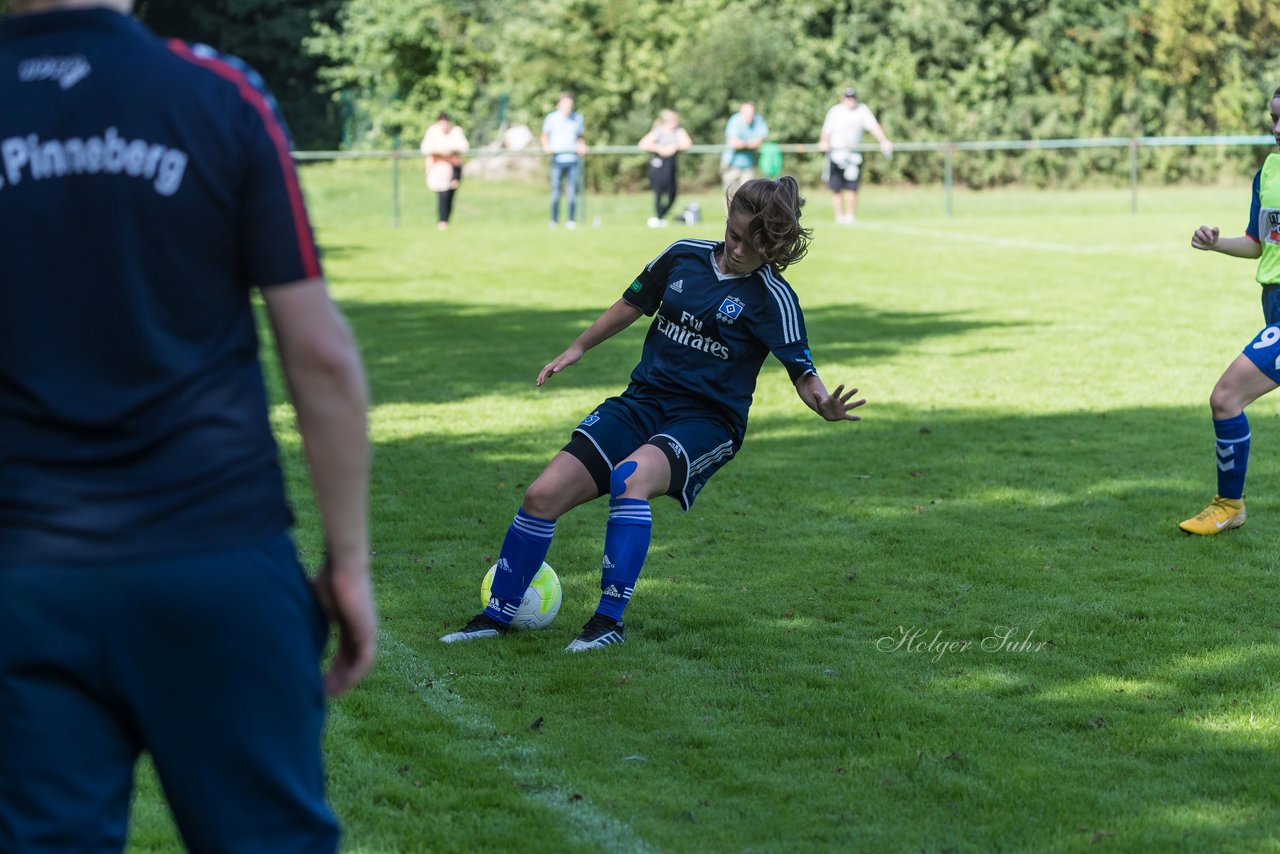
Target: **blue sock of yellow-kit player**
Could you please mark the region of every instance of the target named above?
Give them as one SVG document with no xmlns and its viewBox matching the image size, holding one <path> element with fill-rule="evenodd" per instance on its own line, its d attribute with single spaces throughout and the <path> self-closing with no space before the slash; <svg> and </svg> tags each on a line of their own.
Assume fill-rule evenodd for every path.
<svg viewBox="0 0 1280 854">
<path fill-rule="evenodd" d="M 1218 471 L 1218 495 L 1224 498 L 1235 499 L 1242 499 L 1249 455 L 1251 434 L 1247 418 L 1243 412 L 1236 417 L 1214 421 L 1216 440 L 1216 459 Z"/>
<path fill-rule="evenodd" d="M 514 618 L 525 593 L 532 579 L 544 562 L 555 530 L 556 521 L 543 519 L 527 514 L 521 506 L 510 525 L 502 546 L 488 602 L 484 614 L 508 626 Z"/>
<path fill-rule="evenodd" d="M 607 523 L 602 564 L 601 595 L 596 611 L 600 614 L 620 622 L 646 558 L 651 538 L 652 516 L 648 500 L 618 497 L 626 490 L 625 480 L 637 467 L 633 461 L 618 466 L 611 479 L 610 515 Z"/>
</svg>

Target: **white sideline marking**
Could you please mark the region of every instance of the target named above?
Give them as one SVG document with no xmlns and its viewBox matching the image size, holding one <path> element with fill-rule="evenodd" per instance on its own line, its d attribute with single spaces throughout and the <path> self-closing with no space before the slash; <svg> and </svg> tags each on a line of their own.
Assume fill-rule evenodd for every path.
<svg viewBox="0 0 1280 854">
<path fill-rule="evenodd" d="M 595 807 L 586 797 L 572 803 L 569 799 L 575 792 L 560 775 L 548 769 L 533 745 L 519 743 L 509 735 L 498 735 L 492 721 L 469 706 L 465 699 L 449 691 L 447 686 L 414 651 L 384 628 L 378 628 L 378 668 L 390 671 L 404 678 L 414 689 L 414 694 L 434 713 L 448 720 L 462 730 L 477 753 L 490 759 L 519 783 L 528 787 L 524 793 L 553 809 L 567 820 L 567 832 L 576 842 L 611 852 L 655 852 L 625 821 Z"/>
<path fill-rule="evenodd" d="M 1078 255 L 1094 255 L 1114 253 L 1168 252 L 1183 245 L 1175 242 L 1154 243 L 1113 243 L 1088 246 L 1076 244 L 1070 244 L 940 230 L 881 223 L 859 223 L 854 230 L 876 230 L 907 235 L 946 239 L 1012 248 L 1032 249 Z"/>
</svg>

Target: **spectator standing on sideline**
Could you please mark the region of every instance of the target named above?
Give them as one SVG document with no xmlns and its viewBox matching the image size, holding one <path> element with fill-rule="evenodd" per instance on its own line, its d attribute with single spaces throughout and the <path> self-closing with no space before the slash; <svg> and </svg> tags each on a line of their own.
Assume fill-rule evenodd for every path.
<svg viewBox="0 0 1280 854">
<path fill-rule="evenodd" d="M 748 101 L 741 104 L 739 110 L 728 119 L 725 130 L 725 148 L 721 160 L 721 175 L 725 190 L 727 212 L 728 203 L 741 185 L 754 177 L 758 149 L 768 135 L 768 128 L 763 118 L 757 114 L 755 104 Z"/>
<path fill-rule="evenodd" d="M 663 109 L 655 126 L 638 142 L 638 147 L 652 154 L 647 171 L 655 199 L 655 215 L 646 222 L 650 228 L 669 225 L 665 217 L 673 205 L 677 194 L 677 154 L 692 147 L 692 140 L 680 123 L 679 115 L 671 109 Z"/>
<path fill-rule="evenodd" d="M 420 145 L 420 152 L 425 156 L 426 180 L 427 188 L 438 195 L 438 230 L 444 231 L 448 228 L 455 194 L 462 178 L 462 157 L 469 149 L 469 143 L 462 129 L 453 123 L 449 114 L 442 111 L 435 122 L 428 128 Z"/>
<path fill-rule="evenodd" d="M 576 228 L 576 215 L 577 189 L 581 172 L 581 158 L 586 152 L 584 123 L 581 115 L 574 110 L 574 98 L 571 92 L 563 91 L 558 96 L 555 110 L 548 114 L 545 118 L 540 139 L 543 151 L 551 155 L 551 203 L 550 226 L 554 228 L 559 224 L 560 201 L 563 184 L 567 183 L 567 213 L 566 228 Z"/>
<path fill-rule="evenodd" d="M 352 688 L 373 665 L 376 622 L 368 568 L 366 388 L 354 339 L 327 292 L 283 125 L 260 77 L 239 61 L 202 46 L 157 39 L 130 15 L 132 0 L 13 0 L 0 29 L 0 130 L 6 168 L 0 178 L 0 728 L 0 852 L 121 851 L 125 844 L 135 761 L 149 752 L 186 845 L 192 851 L 333 852 L 340 829 L 325 799 L 321 747 L 325 699 Z M 311 583 L 298 563 L 260 362 L 250 286 L 260 287 L 305 448 L 324 535 L 326 562 Z M 322 606 L 339 624 L 339 646 L 326 676 L 318 665 L 329 634 Z"/>
<path fill-rule="evenodd" d="M 821 130 L 819 148 L 828 154 L 824 160 L 823 179 L 833 192 L 835 222 L 850 225 L 856 222 L 858 195 L 862 175 L 861 171 L 862 155 L 856 150 L 865 132 L 870 132 L 878 141 L 885 157 L 892 157 L 893 146 L 869 108 L 858 101 L 856 89 L 850 86 L 843 91 L 841 101 L 828 110 Z"/>
</svg>

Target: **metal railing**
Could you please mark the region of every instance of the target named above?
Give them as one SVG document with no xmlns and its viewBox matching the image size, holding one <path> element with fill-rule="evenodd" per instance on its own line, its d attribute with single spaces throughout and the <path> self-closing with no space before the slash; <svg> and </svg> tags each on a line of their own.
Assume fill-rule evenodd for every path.
<svg viewBox="0 0 1280 854">
<path fill-rule="evenodd" d="M 1215 136 L 1156 136 L 1073 139 L 955 141 L 894 143 L 894 152 L 942 153 L 943 157 L 943 179 L 946 216 L 953 216 L 954 163 L 956 152 L 1015 151 L 1112 148 L 1127 149 L 1131 206 L 1131 212 L 1136 214 L 1138 209 L 1139 151 L 1145 148 L 1219 146 L 1274 146 L 1277 140 L 1269 135 L 1219 135 Z M 397 228 L 400 223 L 400 160 L 420 160 L 421 155 L 415 150 L 395 149 L 389 150 L 317 151 L 294 151 L 293 158 L 299 162 L 374 159 L 390 160 L 391 165 L 392 197 L 392 223 Z M 520 150 L 493 148 L 474 149 L 464 156 L 469 159 L 499 156 L 541 158 L 548 156 L 535 146 Z M 590 146 L 585 156 L 622 155 L 645 155 L 644 151 L 635 146 L 606 146 Z M 815 154 L 821 152 L 817 143 L 785 143 L 778 146 L 783 154 Z M 723 145 L 692 145 L 687 154 L 718 155 L 724 150 Z M 860 152 L 878 152 L 878 145 L 868 144 L 857 147 Z"/>
</svg>

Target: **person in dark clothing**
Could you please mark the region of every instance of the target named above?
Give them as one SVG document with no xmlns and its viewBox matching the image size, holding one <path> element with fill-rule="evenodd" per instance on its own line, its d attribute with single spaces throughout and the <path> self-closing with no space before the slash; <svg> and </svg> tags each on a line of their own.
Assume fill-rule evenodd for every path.
<svg viewBox="0 0 1280 854">
<path fill-rule="evenodd" d="M 680 123 L 679 116 L 675 111 L 667 109 L 662 111 L 658 120 L 653 127 L 638 143 L 638 147 L 652 154 L 647 171 L 655 199 L 655 214 L 647 222 L 649 227 L 660 227 L 668 225 L 667 214 L 673 205 L 677 194 L 677 154 L 692 147 L 692 140 Z"/>
</svg>

